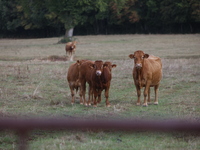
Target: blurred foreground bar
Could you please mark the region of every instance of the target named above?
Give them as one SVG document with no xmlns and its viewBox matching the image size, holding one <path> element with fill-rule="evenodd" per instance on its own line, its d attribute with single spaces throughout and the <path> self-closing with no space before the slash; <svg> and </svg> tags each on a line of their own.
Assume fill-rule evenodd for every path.
<svg viewBox="0 0 200 150">
<path fill-rule="evenodd" d="M 98 120 L 68 119 L 61 119 L 63 118 L 57 119 L 53 118 L 47 119 L 8 119 L 2 118 L 4 119 L 0 119 L 0 130 L 4 130 L 6 129 L 13 130 L 17 131 L 19 138 L 18 145 L 18 149 L 21 150 L 27 150 L 28 148 L 28 133 L 32 130 L 36 129 L 49 130 L 57 130 L 61 129 L 72 130 L 82 130 L 80 131 L 89 130 L 99 130 L 120 131 L 149 131 L 170 132 L 174 131 L 179 132 L 192 132 L 199 133 L 200 131 L 200 122 L 192 122 L 185 120 L 170 120 L 166 121 L 150 120 L 135 120 L 131 119 L 123 120 Z"/>
<path fill-rule="evenodd" d="M 200 132 L 200 122 L 192 122 L 185 120 L 170 120 L 166 121 L 150 120 L 135 120 L 131 119 L 121 120 L 97 120 L 69 119 L 59 119 L 52 118 L 48 119 L 0 119 L 0 129 L 7 129 L 21 131 L 27 131 L 35 129 L 52 130 L 60 129 L 75 130 L 99 129 L 106 130 L 115 130 L 120 131 L 118 130 L 133 131 L 138 131 L 142 130 L 149 131 L 161 131 L 166 132 L 170 131 L 187 132 Z"/>
</svg>

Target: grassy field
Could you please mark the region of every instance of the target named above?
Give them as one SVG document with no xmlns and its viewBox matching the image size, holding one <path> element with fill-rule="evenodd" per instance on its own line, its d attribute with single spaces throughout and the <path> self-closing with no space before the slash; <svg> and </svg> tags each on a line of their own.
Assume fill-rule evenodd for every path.
<svg viewBox="0 0 200 150">
<path fill-rule="evenodd" d="M 110 61 L 118 66 L 112 70 L 113 76 L 111 84 L 109 100 L 111 104 L 111 108 L 106 108 L 104 96 L 97 108 L 79 105 L 79 98 L 77 93 L 76 104 L 70 105 L 71 97 L 70 92 L 66 78 L 67 68 L 74 62 L 64 61 L 51 61 L 52 58 L 61 57 L 65 58 L 64 44 L 57 44 L 60 38 L 34 39 L 0 39 L 0 118 L 15 118 L 19 117 L 28 118 L 34 117 L 38 118 L 45 117 L 81 118 L 102 119 L 125 119 L 129 118 L 140 119 L 164 120 L 173 119 L 187 119 L 190 121 L 200 121 L 200 34 L 194 34 L 192 35 L 131 35 L 87 36 L 77 36 L 78 43 L 75 56 L 75 60 L 84 59 Z M 68 149 L 97 150 L 146 149 L 152 149 L 156 150 L 165 149 L 200 149 L 200 138 L 198 134 L 150 132 L 145 131 L 132 133 L 120 132 L 98 131 L 94 132 L 90 131 L 85 132 L 75 131 L 45 131 L 39 130 L 30 132 L 29 145 L 31 150 L 44 150 L 48 149 L 63 150 Z M 127 56 L 137 50 L 142 50 L 149 54 L 161 57 L 163 65 L 163 77 L 159 91 L 159 105 L 149 105 L 148 107 L 136 106 L 137 94 L 133 82 L 132 75 L 133 61 Z M 13 131 L 0 131 L 0 150 L 11 150 L 17 148 L 17 139 Z M 151 93 L 151 99 L 153 100 L 154 96 L 152 88 Z"/>
</svg>

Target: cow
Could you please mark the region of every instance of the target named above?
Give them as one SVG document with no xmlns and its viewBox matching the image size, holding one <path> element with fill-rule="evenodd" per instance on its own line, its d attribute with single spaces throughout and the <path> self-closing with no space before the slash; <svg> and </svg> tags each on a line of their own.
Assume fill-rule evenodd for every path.
<svg viewBox="0 0 200 150">
<path fill-rule="evenodd" d="M 74 104 L 75 96 L 75 91 L 76 89 L 76 93 L 80 87 L 80 83 L 78 82 L 79 72 L 79 68 L 82 63 L 88 61 L 86 60 L 77 60 L 77 62 L 70 65 L 70 67 L 68 69 L 67 75 L 67 79 L 71 93 L 72 98 L 71 103 L 72 104 Z M 81 95 L 80 98 L 80 104 L 83 104 L 82 97 Z"/>
<path fill-rule="evenodd" d="M 111 75 L 112 68 L 116 67 L 116 64 L 112 64 L 111 62 L 107 62 L 103 63 L 103 61 L 99 60 L 98 60 L 94 62 L 95 63 L 91 65 L 92 70 L 91 75 L 91 81 L 89 83 L 90 89 L 90 93 L 88 94 L 92 94 L 94 97 L 94 107 L 97 107 L 97 103 L 100 103 L 101 101 L 101 94 L 103 90 L 105 90 L 106 106 L 106 107 L 110 107 L 111 106 L 108 99 L 109 97 L 109 92 L 110 84 L 112 77 L 112 73 Z M 96 101 L 96 99 L 98 96 L 98 101 Z"/>
<path fill-rule="evenodd" d="M 133 76 L 134 82 L 137 92 L 137 97 L 138 97 L 136 106 L 137 105 L 140 105 L 140 100 L 141 90 L 144 86 L 144 101 L 143 106 L 148 106 L 147 99 L 147 94 L 148 96 L 148 101 L 150 104 L 150 87 L 154 87 L 155 95 L 155 99 L 154 104 L 157 105 L 158 105 L 158 90 L 160 82 L 162 78 L 162 63 L 160 58 L 152 55 L 147 54 L 140 50 L 137 51 L 135 51 L 134 54 L 130 54 L 129 57 L 134 60 Z"/>
<path fill-rule="evenodd" d="M 65 47 L 67 57 L 68 56 L 71 62 L 72 60 L 73 62 L 74 55 L 76 48 L 76 46 L 77 42 L 75 41 L 71 42 L 68 42 Z"/>
<path fill-rule="evenodd" d="M 78 82 L 80 85 L 80 97 L 82 97 L 85 106 L 91 105 L 90 100 L 91 97 L 89 97 L 93 95 L 90 94 L 91 89 L 90 88 L 91 86 L 89 86 L 88 96 L 89 96 L 88 100 L 87 102 L 85 97 L 86 89 L 86 82 L 90 85 L 91 85 L 91 76 L 92 68 L 89 66 L 91 66 L 95 63 L 94 62 L 89 60 L 84 62 L 80 65 L 79 72 Z"/>
</svg>

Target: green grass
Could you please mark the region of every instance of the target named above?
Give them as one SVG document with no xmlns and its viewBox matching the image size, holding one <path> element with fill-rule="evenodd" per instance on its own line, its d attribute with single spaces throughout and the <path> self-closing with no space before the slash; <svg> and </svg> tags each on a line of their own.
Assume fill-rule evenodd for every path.
<svg viewBox="0 0 200 150">
<path fill-rule="evenodd" d="M 4 118 L 6 117 L 13 118 L 22 117 L 26 118 L 37 117 L 50 117 L 103 119 L 125 119 L 129 118 L 138 119 L 164 120 L 171 119 L 187 119 L 190 121 L 199 121 L 200 111 L 200 52 L 199 34 L 192 35 L 121 35 L 99 36 L 77 36 L 78 42 L 75 59 L 84 59 L 110 61 L 118 65 L 113 69 L 109 100 L 111 104 L 111 108 L 106 108 L 104 95 L 102 95 L 102 101 L 97 108 L 83 106 L 79 104 L 79 96 L 77 93 L 75 104 L 71 106 L 71 94 L 66 80 L 67 68 L 74 62 L 62 61 L 50 61 L 51 56 L 57 56 L 61 58 L 65 57 L 64 44 L 56 44 L 59 40 L 58 38 L 38 39 L 22 39 L 18 40 L 6 39 L 0 39 L 0 117 Z M 200 149 L 199 135 L 194 133 L 180 133 L 146 132 L 148 131 L 130 133 L 124 132 L 98 131 L 67 131 L 63 130 L 53 131 L 34 130 L 29 135 L 29 143 L 30 149 L 54 149 L 58 150 L 63 149 L 109 149 L 107 150 L 127 149 Z M 159 106 L 149 105 L 148 107 L 136 106 L 137 96 L 132 76 L 133 60 L 129 59 L 128 55 L 139 49 L 143 50 L 147 53 L 161 57 L 163 64 L 163 77 L 159 91 Z M 0 130 L 0 149 L 16 149 L 18 141 L 14 132 Z M 154 93 L 152 88 L 151 93 L 152 102 L 154 98 Z"/>
</svg>

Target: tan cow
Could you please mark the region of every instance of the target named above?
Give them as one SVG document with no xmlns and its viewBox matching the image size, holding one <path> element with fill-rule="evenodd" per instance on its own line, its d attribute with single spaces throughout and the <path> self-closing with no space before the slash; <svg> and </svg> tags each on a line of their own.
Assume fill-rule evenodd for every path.
<svg viewBox="0 0 200 150">
<path fill-rule="evenodd" d="M 67 56 L 69 57 L 70 61 L 73 61 L 74 57 L 75 49 L 76 51 L 76 46 L 77 42 L 75 41 L 71 42 L 69 42 L 67 43 L 65 48 Z"/>
<path fill-rule="evenodd" d="M 77 93 L 78 89 L 79 87 L 80 89 L 80 83 L 78 82 L 79 72 L 79 68 L 82 63 L 88 60 L 77 60 L 77 62 L 70 65 L 70 66 L 67 73 L 67 78 L 69 86 L 71 93 L 72 98 L 71 103 L 72 104 L 74 104 L 75 96 L 75 89 Z M 79 93 L 80 97 L 80 104 L 83 104 L 82 97 L 81 93 L 80 95 Z"/>
<path fill-rule="evenodd" d="M 147 54 L 140 50 L 137 51 L 133 53 L 135 54 L 130 54 L 129 57 L 134 60 L 133 76 L 134 82 L 136 87 L 138 100 L 137 101 L 137 105 L 140 105 L 140 99 L 141 91 L 142 87 L 145 87 L 144 92 L 144 102 L 143 106 L 148 106 L 147 101 L 147 94 L 148 96 L 148 102 L 150 102 L 150 87 L 154 87 L 155 93 L 155 99 L 154 104 L 157 105 L 158 103 L 158 90 L 159 86 L 162 76 L 162 63 L 160 58 L 158 57 Z"/>
</svg>

